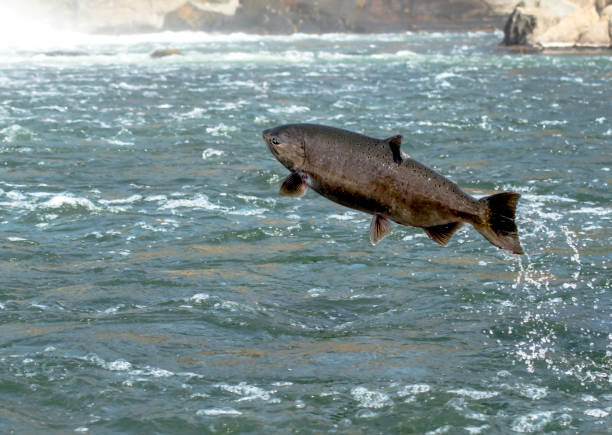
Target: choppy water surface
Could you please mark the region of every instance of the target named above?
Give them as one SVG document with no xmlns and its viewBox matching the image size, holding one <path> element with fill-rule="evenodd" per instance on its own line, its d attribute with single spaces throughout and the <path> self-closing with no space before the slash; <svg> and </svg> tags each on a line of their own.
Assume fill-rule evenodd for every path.
<svg viewBox="0 0 612 435">
<path fill-rule="evenodd" d="M 341 433 L 605 433 L 612 423 L 612 215 L 610 185 L 612 178 L 612 58 L 608 55 L 512 55 L 497 48 L 501 34 L 407 34 L 268 37 L 240 35 L 220 36 L 193 33 L 116 37 L 85 37 L 46 41 L 36 46 L 5 45 L 0 55 L 0 432 L 34 433 L 51 431 L 159 433 L 333 431 Z M 269 154 L 259 134 L 263 129 L 286 122 L 326 123 L 380 137 L 404 134 L 403 149 L 414 158 L 434 167 L 479 197 L 505 188 L 522 193 L 517 219 L 526 256 L 514 256 L 497 250 L 470 227 L 464 227 L 444 249 L 415 228 L 399 227 L 375 248 L 368 243 L 369 216 L 337 206 L 310 191 L 302 200 L 278 197 L 278 188 L 287 171 Z M 185 55 L 154 60 L 148 56 L 153 49 L 179 47 Z"/>
</svg>

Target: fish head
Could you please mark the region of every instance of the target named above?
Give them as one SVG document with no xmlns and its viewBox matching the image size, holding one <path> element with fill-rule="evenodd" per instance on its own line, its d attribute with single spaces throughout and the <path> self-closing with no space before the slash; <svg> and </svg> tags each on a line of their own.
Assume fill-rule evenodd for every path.
<svg viewBox="0 0 612 435">
<path fill-rule="evenodd" d="M 305 144 L 303 131 L 296 125 L 283 125 L 262 131 L 262 136 L 272 154 L 287 168 L 292 171 L 296 171 L 302 167 L 305 161 Z"/>
</svg>

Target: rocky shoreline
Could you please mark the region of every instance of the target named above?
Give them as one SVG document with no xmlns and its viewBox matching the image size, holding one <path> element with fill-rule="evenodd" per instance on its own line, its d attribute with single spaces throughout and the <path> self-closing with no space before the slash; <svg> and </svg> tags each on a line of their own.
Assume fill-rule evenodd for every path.
<svg viewBox="0 0 612 435">
<path fill-rule="evenodd" d="M 16 8 L 19 13 L 58 29 L 114 34 L 147 32 L 193 30 L 213 32 L 240 32 L 266 34 L 317 33 L 339 32 L 346 33 L 360 33 L 433 30 L 446 31 L 489 30 L 504 28 L 504 44 L 530 51 L 555 48 L 610 48 L 612 44 L 612 0 L 473 0 L 76 0 L 22 0 Z"/>
<path fill-rule="evenodd" d="M 591 49 L 596 48 L 612 48 L 612 0 L 577 0 L 573 1 L 565 0 L 534 0 L 521 2 L 514 10 L 508 19 L 504 28 L 504 45 L 527 47 L 534 50 L 581 48 Z"/>
</svg>

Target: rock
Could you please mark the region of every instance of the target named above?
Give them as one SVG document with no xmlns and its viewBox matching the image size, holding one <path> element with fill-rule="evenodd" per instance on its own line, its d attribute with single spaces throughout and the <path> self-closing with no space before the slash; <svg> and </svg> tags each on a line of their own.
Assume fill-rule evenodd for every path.
<svg viewBox="0 0 612 435">
<path fill-rule="evenodd" d="M 175 55 L 182 55 L 183 53 L 178 49 L 160 49 L 153 51 L 150 55 L 150 57 L 155 58 L 160 58 Z"/>
<path fill-rule="evenodd" d="M 54 51 L 50 51 L 43 53 L 47 56 L 52 57 L 75 57 L 84 56 L 88 55 L 88 53 L 80 51 L 64 50 L 56 50 Z"/>
<path fill-rule="evenodd" d="M 207 10 L 203 10 L 188 2 L 166 14 L 163 28 L 173 30 L 236 31 L 261 33 L 284 34 L 298 32 L 308 33 L 341 32 L 386 32 L 425 29 L 451 29 L 455 30 L 480 29 L 493 29 L 501 25 L 505 15 L 516 0 L 463 0 L 450 2 L 446 0 L 251 0 L 242 0 L 233 15 L 224 15 Z"/>
<path fill-rule="evenodd" d="M 591 26 L 579 36 L 578 40 L 576 45 L 580 47 L 608 47 L 612 46 L 612 42 L 610 32 L 612 28 L 610 20 L 608 17 L 602 16 L 597 23 Z"/>
<path fill-rule="evenodd" d="M 286 34 L 296 32 L 316 33 L 325 32 L 387 32 L 411 30 L 492 30 L 500 27 L 512 11 L 504 39 L 506 43 L 536 46 L 552 44 L 605 44 L 603 36 L 605 24 L 600 23 L 604 13 L 612 4 L 612 0 L 523 0 L 519 7 L 514 8 L 519 0 L 21 0 L 12 6 L 18 14 L 57 29 L 65 29 L 99 33 L 128 33 L 167 30 L 190 30 Z M 599 18 L 594 20 L 593 9 Z M 586 29 L 581 23 L 587 22 Z"/>
<path fill-rule="evenodd" d="M 563 46 L 561 47 L 573 46 L 577 44 L 581 35 L 597 24 L 599 20 L 599 16 L 593 4 L 576 10 L 567 16 L 563 18 L 557 23 L 551 26 L 539 35 L 536 40 L 538 44 L 544 47 L 548 47 Z"/>
<path fill-rule="evenodd" d="M 503 43 L 509 46 L 520 45 L 518 46 L 531 45 L 527 39 L 533 34 L 538 22 L 538 14 L 521 7 L 517 7 L 513 12 L 507 21 L 504 28 L 504 38 Z"/>
<path fill-rule="evenodd" d="M 504 30 L 504 45 L 523 45 L 542 48 L 556 48 L 579 47 L 604 48 L 611 47 L 611 19 L 607 13 L 612 14 L 612 10 L 608 12 L 608 5 L 612 0 L 535 0 L 520 3 L 514 10 L 507 21 Z"/>
<path fill-rule="evenodd" d="M 602 16 L 602 12 L 608 5 L 612 5 L 612 0 L 597 0 L 595 5 L 597 9 L 597 10 Z"/>
</svg>

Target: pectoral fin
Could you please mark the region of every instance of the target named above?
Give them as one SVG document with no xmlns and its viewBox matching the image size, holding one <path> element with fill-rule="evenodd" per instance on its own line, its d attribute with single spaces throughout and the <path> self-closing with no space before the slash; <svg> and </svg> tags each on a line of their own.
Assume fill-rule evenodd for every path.
<svg viewBox="0 0 612 435">
<path fill-rule="evenodd" d="M 280 195 L 284 196 L 297 197 L 303 197 L 307 190 L 307 185 L 304 180 L 300 174 L 296 172 L 292 172 L 283 182 L 280 188 Z"/>
<path fill-rule="evenodd" d="M 429 237 L 440 245 L 445 246 L 449 241 L 453 234 L 461 227 L 462 223 L 460 222 L 452 222 L 452 223 L 436 226 L 424 228 L 424 230 Z"/>
<path fill-rule="evenodd" d="M 387 219 L 379 215 L 374 215 L 371 222 L 370 227 L 370 240 L 373 245 L 375 245 L 386 236 L 391 233 L 393 227 L 391 222 Z"/>
<path fill-rule="evenodd" d="M 402 154 L 400 150 L 401 143 L 403 138 L 401 135 L 397 135 L 386 139 L 387 144 L 388 143 L 391 150 L 394 162 L 398 164 L 401 164 L 403 160 Z"/>
</svg>

